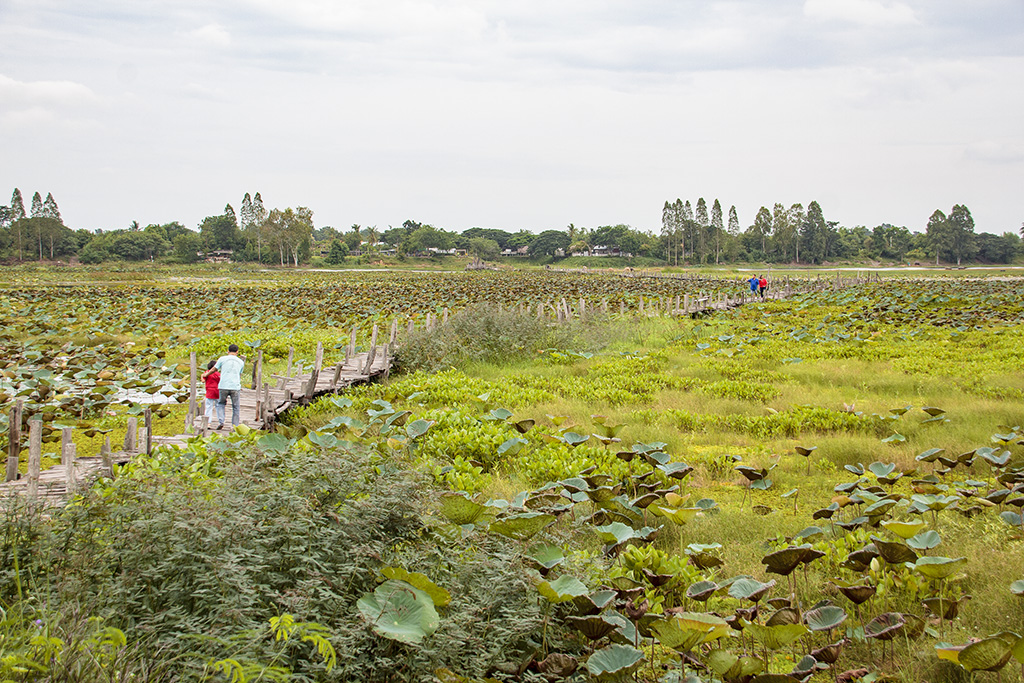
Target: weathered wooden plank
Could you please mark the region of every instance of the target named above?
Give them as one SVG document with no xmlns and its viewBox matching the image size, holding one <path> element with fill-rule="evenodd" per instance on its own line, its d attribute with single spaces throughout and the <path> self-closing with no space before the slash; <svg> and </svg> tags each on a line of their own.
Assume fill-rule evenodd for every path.
<svg viewBox="0 0 1024 683">
<path fill-rule="evenodd" d="M 9 443 L 6 467 L 5 481 L 12 481 L 18 478 L 18 470 L 21 447 L 21 429 L 23 405 L 23 400 L 19 398 L 11 409 L 9 417 Z"/>
</svg>

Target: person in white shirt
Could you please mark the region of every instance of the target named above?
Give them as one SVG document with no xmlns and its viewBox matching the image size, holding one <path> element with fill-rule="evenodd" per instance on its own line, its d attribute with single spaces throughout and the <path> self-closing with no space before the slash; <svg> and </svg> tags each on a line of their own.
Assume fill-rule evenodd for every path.
<svg viewBox="0 0 1024 683">
<path fill-rule="evenodd" d="M 218 385 L 219 395 L 217 406 L 218 429 L 223 429 L 224 425 L 227 401 L 230 396 L 232 404 L 232 425 L 237 426 L 240 422 L 240 404 L 241 374 L 244 367 L 244 362 L 238 355 L 239 346 L 232 344 L 228 348 L 228 354 L 219 358 L 215 365 L 216 370 L 220 372 L 220 380 Z"/>
</svg>

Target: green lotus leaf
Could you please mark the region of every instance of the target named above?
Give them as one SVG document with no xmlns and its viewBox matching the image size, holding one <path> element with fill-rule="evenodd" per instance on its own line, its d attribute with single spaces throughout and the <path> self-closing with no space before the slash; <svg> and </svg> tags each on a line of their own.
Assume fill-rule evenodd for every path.
<svg viewBox="0 0 1024 683">
<path fill-rule="evenodd" d="M 738 680 L 758 674 L 764 670 L 764 662 L 758 658 L 746 656 L 739 656 L 727 650 L 719 648 L 711 651 L 705 659 L 706 665 L 720 677 L 724 680 L 729 681 Z"/>
<path fill-rule="evenodd" d="M 917 554 L 911 549 L 902 543 L 887 541 L 871 535 L 871 539 L 879 554 L 888 564 L 901 564 L 905 562 L 915 562 L 918 558 Z"/>
<path fill-rule="evenodd" d="M 765 625 L 771 627 L 781 625 L 788 625 L 801 623 L 801 614 L 799 609 L 788 605 L 790 600 L 781 598 L 770 602 L 776 602 L 781 604 L 782 606 L 766 620 Z"/>
<path fill-rule="evenodd" d="M 716 640 L 729 635 L 730 628 L 725 620 L 708 614 L 696 613 L 681 613 L 653 624 L 651 628 L 663 646 L 682 652 L 688 652 L 699 645 Z"/>
<path fill-rule="evenodd" d="M 617 644 L 613 644 L 595 652 L 588 658 L 586 665 L 588 672 L 600 680 L 609 680 L 615 678 L 620 678 L 634 671 L 644 661 L 644 654 L 635 648 Z"/>
<path fill-rule="evenodd" d="M 755 623 L 749 623 L 744 628 L 744 633 L 751 635 L 754 639 L 768 649 L 773 651 L 787 646 L 809 632 L 808 628 L 802 624 L 784 624 L 771 627 Z"/>
<path fill-rule="evenodd" d="M 811 631 L 830 631 L 843 623 L 848 617 L 846 611 L 839 607 L 835 606 L 826 606 L 814 609 L 807 612 L 804 617 L 805 622 Z"/>
<path fill-rule="evenodd" d="M 1011 593 L 1016 594 L 1014 595 L 1024 596 L 1024 580 L 1018 580 L 1011 583 L 1010 588 Z"/>
<path fill-rule="evenodd" d="M 667 477 L 674 479 L 680 480 L 686 477 L 693 471 L 694 468 L 684 463 L 674 462 L 670 462 L 663 465 L 658 465 L 657 469 L 661 470 Z"/>
<path fill-rule="evenodd" d="M 609 639 L 620 644 L 635 646 L 640 642 L 641 635 L 638 626 L 624 616 L 614 610 L 610 610 L 602 614 L 606 619 L 615 625 L 615 630 L 609 635 Z"/>
<path fill-rule="evenodd" d="M 529 443 L 526 439 L 516 437 L 508 439 L 498 446 L 497 453 L 499 456 L 507 454 L 511 456 L 515 456 L 521 451 L 523 447 Z"/>
<path fill-rule="evenodd" d="M 562 575 L 553 582 L 543 581 L 538 586 L 538 590 L 542 596 L 552 603 L 562 603 L 587 594 L 588 590 L 584 584 L 574 577 L 569 575 Z"/>
<path fill-rule="evenodd" d="M 1013 655 L 1014 647 L 1020 640 L 1020 636 L 1004 632 L 967 645 L 959 652 L 958 663 L 969 672 L 976 671 L 997 671 L 1005 666 Z"/>
<path fill-rule="evenodd" d="M 961 566 L 967 563 L 967 557 L 951 558 L 932 556 L 926 556 L 918 559 L 914 565 L 914 569 L 928 578 L 933 579 L 944 579 L 948 577 L 958 570 Z"/>
<path fill-rule="evenodd" d="M 566 443 L 572 447 L 579 445 L 587 441 L 591 437 L 588 435 L 581 435 L 575 432 L 565 432 L 562 437 L 565 443 Z"/>
<path fill-rule="evenodd" d="M 528 512 L 509 516 L 493 521 L 489 526 L 489 531 L 518 540 L 527 540 L 557 521 L 555 516 L 549 514 L 536 512 Z"/>
<path fill-rule="evenodd" d="M 701 602 L 705 602 L 720 588 L 717 584 L 711 581 L 699 581 L 689 586 L 686 591 L 687 598 Z"/>
<path fill-rule="evenodd" d="M 894 463 L 884 464 L 880 462 L 873 462 L 868 466 L 868 470 L 878 478 L 888 477 L 896 469 L 896 465 Z"/>
<path fill-rule="evenodd" d="M 431 420 L 418 419 L 405 426 L 407 436 L 411 439 L 415 439 L 425 434 L 435 423 L 435 422 Z"/>
<path fill-rule="evenodd" d="M 882 443 L 900 443 L 906 441 L 906 437 L 899 433 L 894 433 L 888 437 L 881 439 Z"/>
<path fill-rule="evenodd" d="M 563 550 L 558 546 L 547 544 L 541 544 L 531 549 L 526 557 L 542 571 L 546 573 L 566 560 Z"/>
<path fill-rule="evenodd" d="M 1009 525 L 1017 527 L 1024 526 L 1024 514 L 1019 514 L 1009 511 L 1004 511 L 999 514 L 999 517 Z"/>
<path fill-rule="evenodd" d="M 795 450 L 799 455 L 807 457 L 815 450 L 817 449 L 817 446 L 810 447 L 796 446 Z"/>
<path fill-rule="evenodd" d="M 807 564 L 824 555 L 823 551 L 818 551 L 806 543 L 805 545 L 789 547 L 769 554 L 762 558 L 761 562 L 766 565 L 767 572 L 787 576 L 801 564 Z"/>
<path fill-rule="evenodd" d="M 918 534 L 927 524 L 923 520 L 905 521 L 887 520 L 881 522 L 881 526 L 892 532 L 901 538 L 908 539 Z"/>
<path fill-rule="evenodd" d="M 322 433 L 314 431 L 307 434 L 306 437 L 310 442 L 319 447 L 324 449 L 334 448 L 338 443 L 338 438 L 332 434 L 328 433 Z"/>
<path fill-rule="evenodd" d="M 418 644 L 437 629 L 439 625 L 439 619 L 432 600 L 427 594 L 402 581 L 389 580 L 377 587 L 373 593 L 366 594 L 357 601 L 357 607 L 361 615 L 377 635 L 408 644 Z"/>
<path fill-rule="evenodd" d="M 775 580 L 763 583 L 748 577 L 744 577 L 735 581 L 729 586 L 728 593 L 732 598 L 743 600 L 749 600 L 753 602 L 757 602 L 776 584 Z"/>
<path fill-rule="evenodd" d="M 658 506 L 652 506 L 652 508 L 657 508 L 659 515 L 667 518 L 679 525 L 683 525 L 692 521 L 698 514 L 702 512 L 702 509 L 697 507 L 689 508 L 669 508 Z"/>
<path fill-rule="evenodd" d="M 926 462 L 934 462 L 941 454 L 945 452 L 945 449 L 939 448 L 931 448 L 914 457 L 917 461 Z"/>
<path fill-rule="evenodd" d="M 279 434 L 267 434 L 257 439 L 257 446 L 263 450 L 279 454 L 286 453 L 293 443 L 293 440 L 287 438 Z"/>
<path fill-rule="evenodd" d="M 594 614 L 596 615 L 578 616 L 572 616 L 566 617 L 566 622 L 581 633 L 590 640 L 596 641 L 608 635 L 617 628 L 617 624 L 602 615 Z"/>
<path fill-rule="evenodd" d="M 409 572 L 403 568 L 393 567 L 385 567 L 380 571 L 385 578 L 405 582 L 428 595 L 436 607 L 445 607 L 451 602 L 451 596 L 449 592 L 432 581 L 425 575 L 421 573 Z"/>
<path fill-rule="evenodd" d="M 907 540 L 907 545 L 916 550 L 925 551 L 937 547 L 941 542 L 941 538 L 937 532 L 933 530 L 929 530 L 920 533 Z"/>
<path fill-rule="evenodd" d="M 475 523 L 483 517 L 488 510 L 487 506 L 478 503 L 458 493 L 446 493 L 441 496 L 440 513 L 452 522 L 459 525 Z"/>
<path fill-rule="evenodd" d="M 943 409 L 936 407 L 926 406 L 921 409 L 929 415 L 935 417 L 944 414 L 946 411 Z"/>
<path fill-rule="evenodd" d="M 864 626 L 864 637 L 885 641 L 890 640 L 896 636 L 903 629 L 906 624 L 906 619 L 902 614 L 891 612 L 887 612 L 877 616 Z"/>
</svg>

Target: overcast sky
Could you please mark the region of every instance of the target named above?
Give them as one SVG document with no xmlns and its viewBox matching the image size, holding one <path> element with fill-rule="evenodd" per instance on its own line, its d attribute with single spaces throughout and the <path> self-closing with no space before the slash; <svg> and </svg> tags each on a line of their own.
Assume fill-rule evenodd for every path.
<svg viewBox="0 0 1024 683">
<path fill-rule="evenodd" d="M 52 192 L 69 227 L 110 229 L 178 220 L 190 227 L 259 190 L 267 207 L 309 206 L 317 226 L 396 225 L 411 219 L 458 231 L 474 226 L 532 230 L 624 223 L 659 232 L 663 202 L 677 197 L 736 206 L 744 229 L 762 205 L 820 202 L 826 217 L 847 226 L 891 223 L 922 231 L 932 211 L 963 203 L 972 210 L 978 232 L 1016 231 L 1024 220 L 1024 1 L 1016 0 L 238 0 L 0 0 L 0 204 L 18 187 L 28 203 L 33 192 Z"/>
</svg>

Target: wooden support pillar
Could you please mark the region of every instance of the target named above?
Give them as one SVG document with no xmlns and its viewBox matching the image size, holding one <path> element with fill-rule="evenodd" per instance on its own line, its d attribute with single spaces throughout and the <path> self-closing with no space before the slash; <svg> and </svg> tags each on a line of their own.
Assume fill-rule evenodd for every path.
<svg viewBox="0 0 1024 683">
<path fill-rule="evenodd" d="M 644 303 L 644 297 L 641 295 L 639 299 L 639 312 L 642 317 L 645 314 Z"/>
<path fill-rule="evenodd" d="M 350 342 L 349 344 L 350 356 L 355 356 L 357 328 L 358 327 L 354 326 L 353 327 L 350 334 Z"/>
<path fill-rule="evenodd" d="M 188 417 L 187 422 L 190 427 L 193 420 L 198 413 L 197 394 L 197 355 L 195 351 L 190 352 L 190 379 L 189 400 Z"/>
<path fill-rule="evenodd" d="M 609 299 L 605 298 L 602 301 L 602 313 L 603 315 L 607 315 L 608 311 L 608 300 Z"/>
<path fill-rule="evenodd" d="M 259 349 L 254 366 L 254 380 L 253 389 L 259 390 L 263 383 L 263 351 Z"/>
<path fill-rule="evenodd" d="M 398 331 L 398 322 L 397 318 L 393 319 L 391 327 L 389 343 L 392 346 L 396 344 Z"/>
<path fill-rule="evenodd" d="M 624 300 L 620 300 L 620 304 L 619 311 L 620 316 L 624 316 L 625 314 L 626 309 L 626 305 Z"/>
<path fill-rule="evenodd" d="M 378 326 L 375 324 L 372 329 L 370 348 L 368 353 L 365 367 L 362 374 L 370 375 L 372 367 L 377 351 L 377 346 Z"/>
<path fill-rule="evenodd" d="M 317 382 L 323 359 L 324 352 L 322 342 L 318 342 L 316 352 L 314 366 L 311 372 L 310 377 L 305 390 L 305 399 L 310 400 L 315 392 Z M 355 328 L 352 330 L 354 335 Z"/>
<path fill-rule="evenodd" d="M 684 314 L 688 314 L 690 311 L 690 296 L 687 294 L 683 294 L 683 310 Z"/>
<path fill-rule="evenodd" d="M 294 347 L 289 345 L 289 351 L 287 364 L 286 377 L 290 378 L 292 375 L 292 370 L 294 355 Z"/>
<path fill-rule="evenodd" d="M 29 420 L 29 448 L 27 482 L 27 494 L 30 498 L 35 498 L 38 494 L 38 484 L 41 466 L 42 430 L 42 419 Z"/>
<path fill-rule="evenodd" d="M 113 476 L 113 463 L 109 435 L 104 436 L 104 442 L 101 447 L 100 455 L 103 468 L 107 471 L 110 476 Z"/>
<path fill-rule="evenodd" d="M 331 383 L 331 389 L 334 390 L 337 388 L 341 375 L 344 363 L 337 363 L 334 368 L 334 372 Z"/>
<path fill-rule="evenodd" d="M 407 330 L 407 335 L 411 335 L 414 331 L 415 327 L 415 321 L 411 318 L 408 323 Z"/>
<path fill-rule="evenodd" d="M 145 453 L 149 456 L 152 452 L 152 439 L 153 435 L 152 420 L 152 411 L 151 407 L 146 407 L 144 414 L 145 440 Z"/>
<path fill-rule="evenodd" d="M 579 302 L 579 315 L 581 319 L 585 317 L 586 313 L 586 305 L 584 297 L 580 297 Z"/>
<path fill-rule="evenodd" d="M 74 446 L 72 439 L 72 428 L 68 427 L 64 427 L 61 431 L 61 464 L 67 468 L 69 465 L 69 456 Z"/>
<path fill-rule="evenodd" d="M 127 453 L 132 454 L 137 451 L 137 441 L 138 421 L 137 417 L 132 416 L 127 418 L 127 429 L 123 446 L 124 446 L 123 450 Z"/>
<path fill-rule="evenodd" d="M 207 435 L 209 426 L 209 417 L 204 414 L 201 419 L 200 426 L 201 436 L 204 437 Z"/>
<path fill-rule="evenodd" d="M 21 446 L 21 431 L 23 404 L 23 400 L 19 398 L 11 409 L 9 416 L 9 443 L 6 467 L 5 481 L 12 481 L 18 478 L 18 469 Z"/>
<path fill-rule="evenodd" d="M 76 466 L 76 447 L 74 443 L 69 443 L 66 454 L 62 452 L 62 460 L 66 460 L 65 469 L 65 481 L 66 489 L 69 493 L 77 488 L 78 480 Z"/>
<path fill-rule="evenodd" d="M 446 306 L 443 310 L 443 318 L 442 323 L 447 324 L 449 316 L 449 310 Z"/>
<path fill-rule="evenodd" d="M 271 410 L 273 408 L 270 403 L 270 388 L 269 383 L 264 383 L 262 391 L 263 399 L 262 398 L 263 410 L 261 416 L 261 421 L 264 427 L 268 424 Z"/>
</svg>

